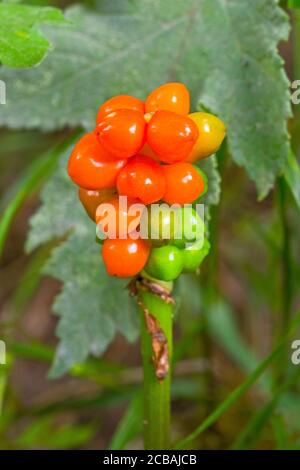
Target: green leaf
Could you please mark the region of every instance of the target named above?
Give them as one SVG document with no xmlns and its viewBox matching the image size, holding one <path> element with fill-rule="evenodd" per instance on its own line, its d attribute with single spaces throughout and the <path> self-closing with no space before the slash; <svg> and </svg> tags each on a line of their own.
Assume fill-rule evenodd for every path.
<svg viewBox="0 0 300 470">
<path fill-rule="evenodd" d="M 204 197 L 199 200 L 199 202 L 209 205 L 216 205 L 219 203 L 220 195 L 220 189 L 221 179 L 218 170 L 216 157 L 213 156 L 200 162 L 199 166 L 203 171 L 207 177 L 208 181 L 208 192 Z"/>
<path fill-rule="evenodd" d="M 0 60 L 5 66 L 16 68 L 31 67 L 39 63 L 43 58 L 50 47 L 50 42 L 38 31 L 38 26 L 45 23 L 66 23 L 62 13 L 59 9 L 48 7 L 39 7 L 23 5 L 9 4 L 0 4 Z"/>
<path fill-rule="evenodd" d="M 69 146 L 65 152 L 60 154 L 60 158 L 57 169 L 44 187 L 41 193 L 41 199 L 42 205 L 30 221 L 30 229 L 26 244 L 26 250 L 30 252 L 37 247 L 56 238 L 60 238 L 75 228 L 77 234 L 86 235 L 90 232 L 92 237 L 93 225 L 80 204 L 77 195 L 77 190 L 75 186 L 68 177 L 67 170 L 67 160 L 71 150 Z"/>
<path fill-rule="evenodd" d="M 0 123 L 13 127 L 39 128 L 51 130 L 67 126 L 82 125 L 90 130 L 93 126 L 96 111 L 99 104 L 112 95 L 123 93 L 133 94 L 143 98 L 156 86 L 163 82 L 177 80 L 184 82 L 190 88 L 193 110 L 200 103 L 206 108 L 219 115 L 227 124 L 229 148 L 234 160 L 245 167 L 249 175 L 256 183 L 260 197 L 264 197 L 272 186 L 276 177 L 282 170 L 287 157 L 289 147 L 286 120 L 290 113 L 289 85 L 277 47 L 278 43 L 287 38 L 289 30 L 287 15 L 279 8 L 277 0 L 234 0 L 227 2 L 220 0 L 144 0 L 133 3 L 122 10 L 120 1 L 114 1 L 114 8 L 103 14 L 77 6 L 68 9 L 65 16 L 73 22 L 69 28 L 55 28 L 47 25 L 43 29 L 55 47 L 53 53 L 48 56 L 41 66 L 33 70 L 15 72 L 7 69 L 2 70 L 3 80 L 10 84 L 8 102 L 0 119 Z"/>
<path fill-rule="evenodd" d="M 256 184 L 260 198 L 264 197 L 273 185 L 276 177 L 282 169 L 288 155 L 289 143 L 286 119 L 291 114 L 289 83 L 283 68 L 283 62 L 277 51 L 277 43 L 288 38 L 289 29 L 287 16 L 278 6 L 278 0 L 255 0 L 250 2 L 237 0 L 230 2 L 210 2 L 203 1 L 202 18 L 204 25 L 201 38 L 204 43 L 203 48 L 209 53 L 207 75 L 200 96 L 199 103 L 224 119 L 227 126 L 229 150 L 236 163 L 245 167 L 249 176 Z"/>
<path fill-rule="evenodd" d="M 98 356 L 102 354 L 118 332 L 122 333 L 128 340 L 132 341 L 136 338 L 138 319 L 138 315 L 134 306 L 134 302 L 130 297 L 126 288 L 128 281 L 109 277 L 106 273 L 100 253 L 99 245 L 94 242 L 93 229 L 87 235 L 74 234 L 64 243 L 53 251 L 52 256 L 46 266 L 44 272 L 60 280 L 64 285 L 62 292 L 58 295 L 54 303 L 54 312 L 61 318 L 57 330 L 57 334 L 61 340 L 57 350 L 50 376 L 54 378 L 64 374 L 73 364 L 84 362 L 90 353 Z"/>
</svg>

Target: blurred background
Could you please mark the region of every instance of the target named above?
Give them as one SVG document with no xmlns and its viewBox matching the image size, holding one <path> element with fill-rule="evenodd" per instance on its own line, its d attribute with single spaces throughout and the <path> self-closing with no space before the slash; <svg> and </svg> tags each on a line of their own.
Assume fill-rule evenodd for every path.
<svg viewBox="0 0 300 470">
<path fill-rule="evenodd" d="M 184 276 L 177 287 L 179 300 L 175 330 L 175 360 L 172 396 L 172 433 L 175 440 L 191 432 L 259 363 L 270 351 L 292 316 L 300 307 L 300 278 L 299 211 L 285 181 L 279 178 L 275 187 L 263 201 L 258 201 L 255 187 L 242 168 L 233 163 L 225 144 L 217 156 L 222 179 L 220 204 L 212 209 L 210 227 L 212 250 L 198 276 Z M 59 379 L 50 380 L 47 376 L 57 342 L 55 331 L 58 320 L 51 312 L 52 304 L 61 287 L 59 281 L 43 275 L 42 270 L 54 243 L 48 243 L 28 255 L 24 251 L 29 220 L 40 204 L 39 189 L 25 198 L 10 228 L 0 265 L 0 338 L 7 342 L 7 366 L 0 371 L 0 449 L 73 449 L 142 448 L 140 387 L 142 374 L 138 341 L 131 345 L 119 334 L 100 359 L 91 358 L 86 363 L 72 368 L 70 373 Z M 245 394 L 211 427 L 196 440 L 197 449 L 249 448 L 254 449 L 300 449 L 300 366 L 294 368 L 288 383 L 282 382 L 282 388 L 274 388 L 274 382 L 284 374 L 290 363 L 288 350 L 285 357 L 276 359 L 261 380 Z M 1 211 L 5 208 L 12 189 L 21 182 L 27 168 L 45 151 L 70 135 L 68 128 L 59 132 L 15 131 L 2 128 L 0 132 L 0 169 Z M 280 52 L 284 59 L 290 80 L 300 79 L 300 60 L 297 39 L 300 34 L 300 15 L 291 14 L 292 30 L 289 42 L 281 45 Z M 300 134 L 300 105 L 290 123 L 293 149 L 299 156 Z M 62 8 L 71 3 L 57 1 L 50 3 Z M 51 2 L 37 0 L 34 4 L 47 4 Z M 0 112 L 5 113 L 4 105 Z"/>
</svg>

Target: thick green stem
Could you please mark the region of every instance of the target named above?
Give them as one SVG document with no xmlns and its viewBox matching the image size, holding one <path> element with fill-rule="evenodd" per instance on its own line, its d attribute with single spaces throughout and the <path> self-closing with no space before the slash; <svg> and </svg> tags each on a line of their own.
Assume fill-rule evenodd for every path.
<svg viewBox="0 0 300 470">
<path fill-rule="evenodd" d="M 172 329 L 173 305 L 165 301 L 157 295 L 147 291 L 139 290 L 139 299 L 141 314 L 141 349 L 142 353 L 144 377 L 143 381 L 144 393 L 144 441 L 146 450 L 165 450 L 170 448 L 170 398 L 171 376 L 172 350 Z"/>
</svg>

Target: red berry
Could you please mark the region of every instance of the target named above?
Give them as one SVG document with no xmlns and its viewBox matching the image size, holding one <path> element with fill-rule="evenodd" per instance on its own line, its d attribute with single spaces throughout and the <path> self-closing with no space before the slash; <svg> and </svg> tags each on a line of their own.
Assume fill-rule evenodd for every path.
<svg viewBox="0 0 300 470">
<path fill-rule="evenodd" d="M 190 118 L 168 111 L 157 111 L 152 118 L 149 123 L 147 131 L 147 141 L 152 150 L 157 154 L 161 161 L 168 163 L 173 163 L 184 160 L 190 153 L 197 140 L 199 134 L 197 126 Z"/>
<path fill-rule="evenodd" d="M 163 199 L 166 202 L 171 205 L 176 203 L 179 204 L 187 204 L 191 203 L 199 197 L 205 190 L 205 182 L 200 173 L 192 164 L 185 162 L 182 162 L 170 165 L 167 165 L 163 167 L 166 183 L 166 190 Z"/>
<path fill-rule="evenodd" d="M 151 158 L 143 155 L 137 155 L 130 160 L 118 177 L 117 182 L 117 187 L 119 194 L 140 199 L 145 205 L 150 204 L 160 200 L 163 196 L 165 192 L 165 180 L 163 171 L 161 166 Z"/>
<path fill-rule="evenodd" d="M 155 112 L 159 110 L 164 110 L 171 111 L 175 113 L 185 115 L 189 113 L 190 107 L 190 99 L 189 92 L 184 84 L 175 82 L 170 82 L 172 83 L 167 83 L 160 86 L 151 92 L 147 98 L 145 104 L 145 112 L 150 113 Z"/>
<path fill-rule="evenodd" d="M 116 178 L 118 173 L 125 165 L 127 161 L 126 159 L 115 159 L 104 150 L 99 144 L 95 136 L 92 132 L 91 134 L 86 134 L 78 141 L 73 150 L 69 159 L 68 166 L 68 173 L 70 177 L 76 184 L 82 188 L 90 190 L 97 190 L 109 188 L 115 186 Z"/>
<path fill-rule="evenodd" d="M 150 252 L 150 246 L 147 241 L 141 239 L 133 240 L 128 238 L 126 239 L 116 239 L 114 240 L 106 239 L 103 244 L 102 249 L 102 255 L 108 274 L 112 276 L 123 277 L 129 277 L 137 275 L 144 267 L 148 259 Z"/>
<path fill-rule="evenodd" d="M 118 95 L 111 98 L 102 104 L 99 109 L 97 114 L 96 123 L 98 124 L 109 114 L 114 111 L 122 109 L 128 109 L 138 111 L 142 114 L 144 114 L 144 102 L 139 99 L 129 95 Z"/>
<path fill-rule="evenodd" d="M 146 125 L 143 114 L 138 111 L 127 109 L 122 109 L 120 110 L 116 110 L 105 116 L 101 122 L 96 126 L 95 132 L 100 143 L 106 151 L 117 158 L 128 158 L 138 153 L 144 144 L 145 140 L 145 131 Z"/>
</svg>

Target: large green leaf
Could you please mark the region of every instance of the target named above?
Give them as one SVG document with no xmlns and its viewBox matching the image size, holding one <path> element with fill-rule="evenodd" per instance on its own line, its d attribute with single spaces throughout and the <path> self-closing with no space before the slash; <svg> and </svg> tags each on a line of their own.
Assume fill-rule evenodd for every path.
<svg viewBox="0 0 300 470">
<path fill-rule="evenodd" d="M 40 128 L 50 130 L 68 126 L 83 125 L 88 128 L 92 128 L 96 109 L 101 102 L 114 94 L 127 93 L 143 97 L 158 84 L 171 80 L 185 81 L 191 92 L 193 108 L 199 103 L 221 117 L 227 125 L 229 148 L 235 161 L 245 167 L 250 177 L 256 182 L 260 197 L 264 196 L 273 185 L 276 175 L 283 169 L 288 153 L 288 142 L 286 119 L 290 112 L 289 97 L 289 86 L 277 48 L 278 42 L 287 38 L 289 29 L 286 15 L 278 6 L 277 0 L 152 0 L 126 3 L 120 0 L 114 0 L 105 14 L 88 10 L 82 7 L 71 7 L 66 14 L 73 22 L 73 26 L 67 28 L 43 27 L 45 34 L 56 47 L 39 68 L 16 73 L 6 69 L 2 70 L 3 79 L 10 83 L 8 102 L 0 119 L 0 123 L 13 127 Z"/>
<path fill-rule="evenodd" d="M 200 162 L 199 166 L 203 171 L 207 177 L 208 181 L 208 190 L 204 197 L 199 200 L 200 203 L 203 203 L 209 206 L 212 205 L 216 205 L 219 203 L 220 195 L 220 189 L 221 179 L 218 170 L 216 157 L 213 156 Z"/>
<path fill-rule="evenodd" d="M 44 272 L 57 278 L 64 283 L 63 291 L 56 298 L 53 309 L 60 317 L 57 333 L 61 341 L 56 352 L 56 356 L 50 375 L 56 377 L 67 371 L 73 364 L 84 362 L 89 354 L 99 355 L 103 353 L 118 331 L 132 341 L 136 338 L 138 321 L 138 314 L 126 288 L 127 281 L 109 277 L 106 272 L 101 258 L 99 245 L 94 242 L 92 230 L 90 236 L 72 235 L 67 241 L 54 251 L 46 267 Z"/>
<path fill-rule="evenodd" d="M 69 178 L 67 172 L 67 159 L 70 152 L 70 147 L 61 157 L 57 168 L 52 176 L 44 187 L 41 193 L 41 199 L 42 205 L 30 221 L 30 229 L 26 245 L 27 251 L 31 251 L 38 246 L 56 238 L 60 238 L 73 229 L 75 229 L 78 235 L 86 236 L 90 236 L 92 240 L 95 238 L 95 230 L 92 223 L 84 211 L 78 200 L 76 188 Z"/>
<path fill-rule="evenodd" d="M 61 11 L 57 8 L 32 6 L 11 4 L 0 4 L 0 62 L 9 67 L 31 67 L 41 61 L 46 53 L 50 46 L 49 42 L 39 31 L 38 26 L 44 23 L 62 23 L 66 22 Z"/>
</svg>

